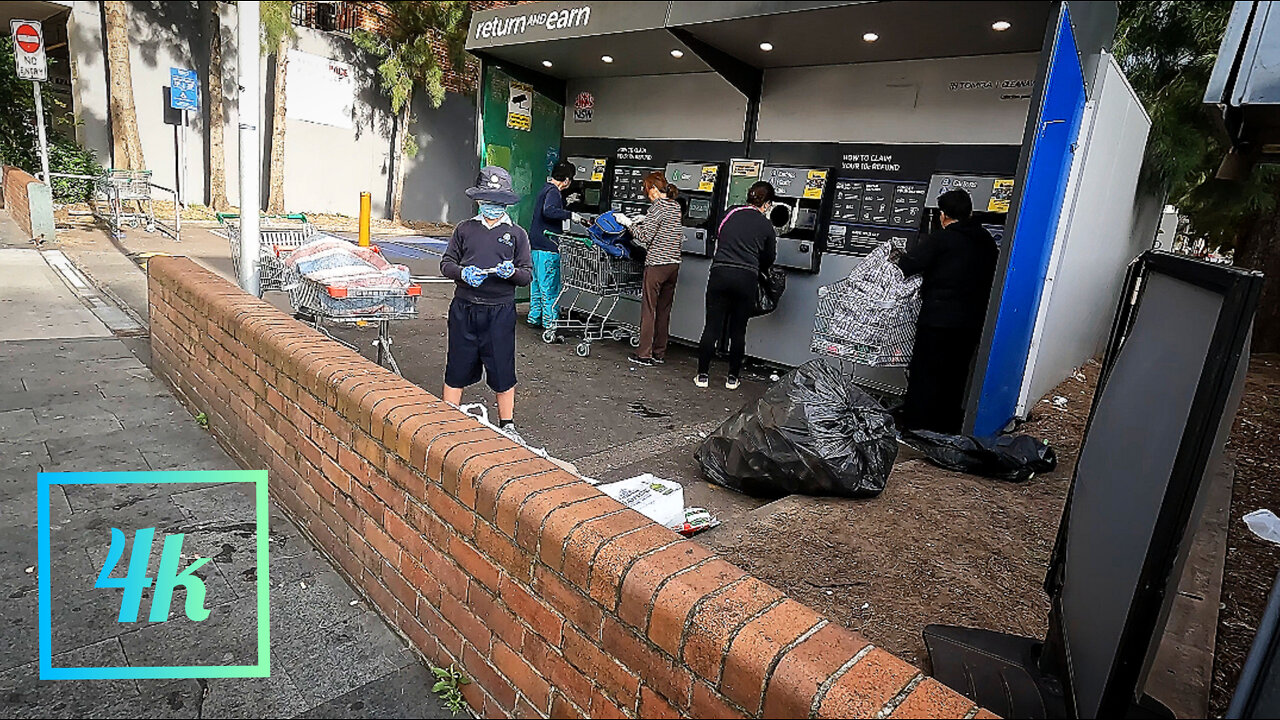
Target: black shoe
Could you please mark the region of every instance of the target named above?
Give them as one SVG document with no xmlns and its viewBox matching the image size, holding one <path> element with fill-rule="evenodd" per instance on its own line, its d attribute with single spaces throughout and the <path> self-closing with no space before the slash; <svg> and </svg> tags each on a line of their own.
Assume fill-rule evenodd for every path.
<svg viewBox="0 0 1280 720">
<path fill-rule="evenodd" d="M 645 367 L 651 367 L 657 364 L 652 358 L 644 358 L 632 353 L 629 357 L 629 361 L 634 364 Z"/>
<path fill-rule="evenodd" d="M 661 365 L 665 364 L 665 360 L 661 358 L 655 358 L 651 358 L 652 364 L 657 365 Z"/>
</svg>

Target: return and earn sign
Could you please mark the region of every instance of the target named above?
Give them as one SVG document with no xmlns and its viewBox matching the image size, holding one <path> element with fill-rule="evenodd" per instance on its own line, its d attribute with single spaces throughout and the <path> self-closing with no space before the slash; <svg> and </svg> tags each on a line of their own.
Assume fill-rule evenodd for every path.
<svg viewBox="0 0 1280 720">
<path fill-rule="evenodd" d="M 11 31 L 14 44 L 14 53 L 18 78 L 24 80 L 47 82 L 47 64 L 41 23 L 36 21 L 13 19 L 11 23 Z"/>
</svg>

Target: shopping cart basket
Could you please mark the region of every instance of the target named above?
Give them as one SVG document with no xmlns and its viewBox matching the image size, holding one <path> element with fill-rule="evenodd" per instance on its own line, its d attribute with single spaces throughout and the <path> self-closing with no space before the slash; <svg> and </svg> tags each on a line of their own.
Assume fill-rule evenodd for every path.
<svg viewBox="0 0 1280 720">
<path fill-rule="evenodd" d="M 300 246 L 315 239 L 318 234 L 305 215 L 297 214 L 263 217 L 259 227 L 260 247 L 260 286 L 262 292 L 283 290 L 286 275 L 285 258 Z M 219 213 L 215 216 L 226 232 L 229 240 L 235 278 L 240 282 L 240 237 L 239 214 Z"/>
<path fill-rule="evenodd" d="M 819 288 L 811 350 L 816 353 L 872 367 L 906 367 L 910 364 L 921 301 L 919 291 L 921 280 L 919 276 L 904 279 L 900 270 L 888 258 L 892 246 L 888 242 L 875 250 L 847 278 Z"/>
<path fill-rule="evenodd" d="M 392 321 L 411 319 L 417 317 L 417 303 L 421 293 L 421 286 L 415 284 L 404 288 L 352 288 L 329 285 L 309 279 L 288 266 L 282 265 L 285 272 L 283 287 L 289 294 L 291 306 L 297 319 L 313 327 L 338 342 L 358 352 L 358 347 L 332 334 L 325 325 L 343 325 L 363 327 L 376 323 L 379 335 L 373 344 L 377 351 L 377 362 L 400 374 L 400 369 L 391 352 L 392 339 L 389 326 Z"/>
<path fill-rule="evenodd" d="M 152 171 L 146 170 L 132 170 L 111 168 L 97 181 L 92 199 L 94 215 L 106 221 L 113 235 L 120 235 L 122 226 L 127 225 L 135 228 L 142 227 L 148 232 L 153 232 L 157 226 L 151 192 Z"/>
<path fill-rule="evenodd" d="M 642 261 L 609 255 L 590 239 L 577 236 L 547 233 L 558 244 L 562 288 L 554 306 L 561 309 L 561 316 L 552 320 L 552 326 L 543 332 L 543 342 L 552 343 L 561 337 L 562 331 L 582 333 L 582 340 L 575 349 L 580 358 L 588 356 L 592 342 L 603 339 L 629 340 L 634 348 L 639 344 L 638 329 L 633 325 L 613 320 L 612 315 L 623 295 L 638 298 L 642 287 L 644 266 Z"/>
</svg>

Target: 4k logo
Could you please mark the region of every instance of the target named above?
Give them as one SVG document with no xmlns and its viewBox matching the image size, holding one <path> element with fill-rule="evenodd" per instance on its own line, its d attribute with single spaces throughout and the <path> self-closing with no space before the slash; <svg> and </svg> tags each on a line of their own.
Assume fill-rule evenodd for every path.
<svg viewBox="0 0 1280 720">
<path fill-rule="evenodd" d="M 226 471 L 96 472 L 37 473 L 37 563 L 35 572 L 39 593 L 39 676 L 41 680 L 237 678 L 270 677 L 269 510 L 267 471 Z M 253 567 L 234 574 L 253 584 L 253 596 L 243 594 L 244 583 L 228 579 L 207 558 L 183 554 L 184 539 L 194 545 L 202 535 L 158 532 L 154 521 L 141 521 L 128 505 L 111 508 L 107 503 L 77 512 L 64 500 L 51 504 L 51 495 L 58 487 L 85 486 L 148 486 L 147 492 L 158 498 L 220 486 L 220 510 L 253 518 L 253 534 L 235 533 L 253 544 L 237 557 L 253 559 Z M 83 592 L 111 601 L 100 613 L 121 623 L 152 622 L 150 652 L 91 665 L 79 664 L 73 647 L 58 646 L 63 633 L 54 632 L 60 623 L 86 621 L 69 613 L 66 606 Z M 100 557 L 104 548 L 107 554 L 101 567 L 72 561 L 88 552 Z M 172 607 L 175 593 L 182 593 L 185 616 Z M 245 652 L 247 638 L 237 634 L 254 634 L 256 653 Z M 87 528 L 95 529 L 88 548 L 81 545 Z M 214 611 L 219 614 L 214 623 L 205 623 Z M 121 601 L 118 609 L 113 605 L 117 592 Z M 117 625 L 121 634 L 133 628 Z M 98 528 L 111 530 L 107 538 Z"/>
<path fill-rule="evenodd" d="M 148 620 L 152 622 L 168 621 L 174 591 L 179 585 L 186 588 L 185 612 L 188 619 L 198 622 L 208 619 L 210 612 L 204 605 L 206 588 L 202 579 L 193 573 L 208 562 L 210 558 L 200 558 L 189 564 L 185 570 L 179 571 L 184 534 L 175 534 L 165 537 Z M 137 622 L 143 591 L 152 585 L 152 579 L 147 574 L 156 528 L 138 529 L 135 533 L 127 573 L 123 578 L 111 577 L 125 550 L 125 533 L 116 528 L 111 528 L 111 541 L 108 556 L 95 584 L 96 588 L 123 588 L 123 593 L 117 622 Z"/>
</svg>

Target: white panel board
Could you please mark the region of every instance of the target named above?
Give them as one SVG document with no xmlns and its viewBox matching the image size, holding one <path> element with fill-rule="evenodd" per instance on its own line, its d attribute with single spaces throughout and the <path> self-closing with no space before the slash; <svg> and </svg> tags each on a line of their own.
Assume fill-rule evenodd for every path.
<svg viewBox="0 0 1280 720">
<path fill-rule="evenodd" d="M 288 65 L 286 77 L 287 94 L 286 113 L 287 118 L 347 129 L 353 129 L 352 115 L 355 97 L 353 70 L 349 64 L 333 59 L 293 49 L 288 51 Z"/>
<path fill-rule="evenodd" d="M 641 76 L 631 76 L 569 80 L 567 98 L 573 99 L 583 92 L 590 93 L 594 99 L 594 107 L 590 122 L 575 122 L 572 111 L 565 113 L 564 137 L 626 138 L 652 140 L 704 140 L 741 142 L 744 138 L 747 100 L 745 96 L 714 72 Z"/>
<path fill-rule="evenodd" d="M 757 139 L 762 142 L 936 143 L 951 144 L 1021 144 L 1039 57 L 1038 53 L 776 69 L 766 70 Z"/>
<path fill-rule="evenodd" d="M 1114 316 L 1127 266 L 1135 257 L 1152 246 L 1153 239 L 1147 231 L 1135 231 L 1139 201 L 1137 184 L 1151 121 L 1113 57 L 1107 54 L 1099 65 L 1095 100 L 1087 106 L 1064 208 L 1065 223 L 1060 224 L 1043 291 L 1026 374 L 1016 414 L 1026 417 L 1028 410 L 1067 375 L 1103 349 Z"/>
</svg>

